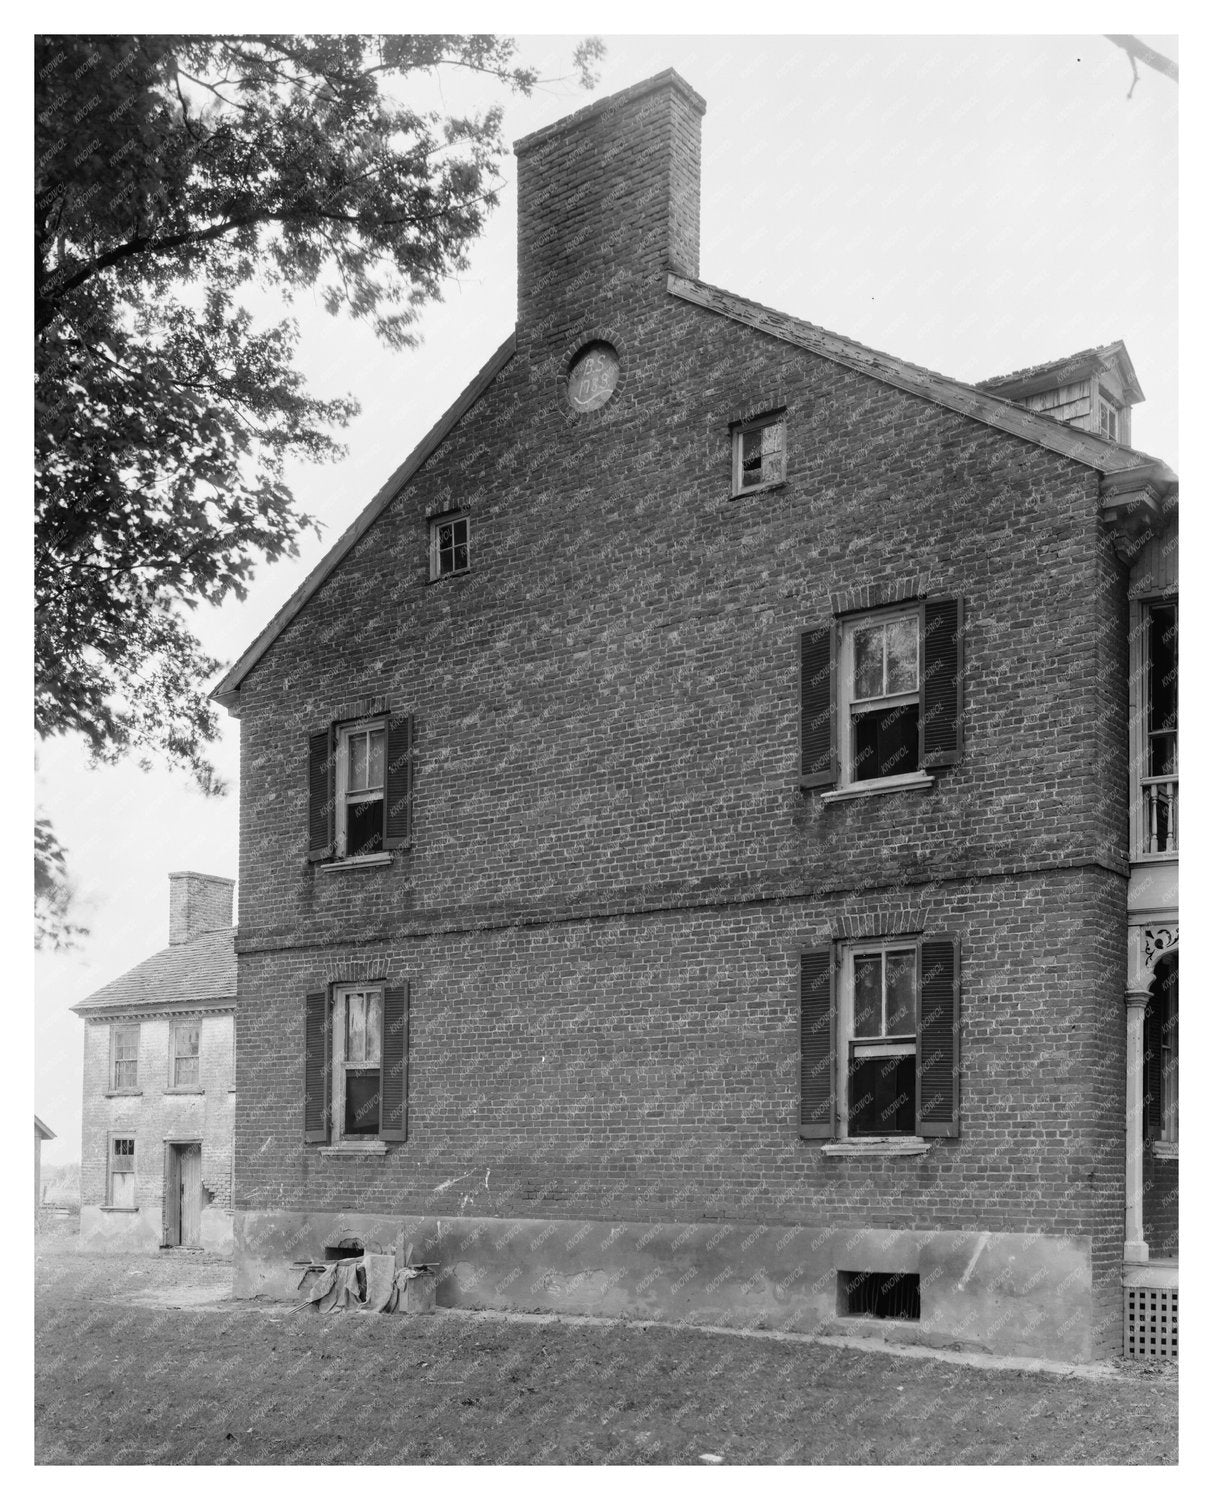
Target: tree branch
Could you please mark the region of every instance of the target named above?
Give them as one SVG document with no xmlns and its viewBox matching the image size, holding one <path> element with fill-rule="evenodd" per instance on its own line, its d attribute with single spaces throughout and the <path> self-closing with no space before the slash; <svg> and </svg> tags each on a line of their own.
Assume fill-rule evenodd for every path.
<svg viewBox="0 0 1213 1500">
<path fill-rule="evenodd" d="M 1126 53 L 1132 66 L 1133 79 L 1127 98 L 1131 99 L 1133 91 L 1139 79 L 1137 61 L 1160 72 L 1178 84 L 1179 78 L 1179 70 L 1176 62 L 1143 43 L 1136 36 L 1129 34 L 1105 34 L 1106 39 Z"/>
</svg>

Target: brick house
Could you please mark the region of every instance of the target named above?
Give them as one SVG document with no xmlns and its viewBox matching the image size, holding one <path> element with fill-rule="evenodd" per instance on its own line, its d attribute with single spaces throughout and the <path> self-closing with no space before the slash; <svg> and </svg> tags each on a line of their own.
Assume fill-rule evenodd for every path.
<svg viewBox="0 0 1213 1500">
<path fill-rule="evenodd" d="M 1171 1253 L 1166 1150 L 1160 1070 L 1146 1060 L 1167 1004 L 1156 981 L 1162 915 L 1173 918 L 1174 840 L 1149 843 L 1174 772 L 1174 706 L 1165 694 L 1177 481 L 1168 468 L 1109 437 L 1100 390 L 1127 416 L 1139 393 L 1121 345 L 1093 352 L 1085 405 L 1071 364 L 997 392 L 949 380 L 698 280 L 700 96 L 668 71 L 519 141 L 519 280 L 517 328 L 215 690 L 242 730 L 236 1253 L 238 1289 L 290 1296 L 293 1260 L 355 1242 L 441 1263 L 440 1302 L 811 1328 L 868 1328 L 924 1342 L 1084 1360 L 1121 1349 L 1126 1276 Z M 1133 750 L 1133 848 L 1125 814 Z"/>
<path fill-rule="evenodd" d="M 232 1151 L 234 1116 L 234 1015 L 236 1000 L 236 964 L 232 918 L 234 880 L 189 872 L 170 874 L 170 945 L 71 1008 L 85 1020 L 80 1239 L 81 1249 L 201 1248 L 232 1253 Z"/>
</svg>

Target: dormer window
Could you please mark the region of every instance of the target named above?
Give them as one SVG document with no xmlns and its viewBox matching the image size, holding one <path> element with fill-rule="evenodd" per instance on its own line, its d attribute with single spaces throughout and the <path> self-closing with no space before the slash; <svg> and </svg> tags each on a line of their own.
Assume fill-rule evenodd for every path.
<svg viewBox="0 0 1213 1500">
<path fill-rule="evenodd" d="M 1112 441 L 1119 441 L 1119 408 L 1101 395 L 1099 399 L 1099 429 L 1102 436 Z"/>
</svg>

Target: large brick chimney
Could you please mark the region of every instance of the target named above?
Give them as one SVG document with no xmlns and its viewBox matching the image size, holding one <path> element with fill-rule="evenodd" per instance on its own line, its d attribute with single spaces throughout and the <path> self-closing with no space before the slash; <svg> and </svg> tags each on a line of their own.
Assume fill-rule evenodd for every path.
<svg viewBox="0 0 1213 1500">
<path fill-rule="evenodd" d="M 698 275 L 700 194 L 700 135 L 705 102 L 674 70 L 666 70 L 516 141 L 518 165 L 518 318 L 520 342 L 562 337 L 584 324 L 616 322 L 664 293 L 665 276 L 671 271 L 693 277 Z"/>
<path fill-rule="evenodd" d="M 175 945 L 187 942 L 204 933 L 231 928 L 235 879 L 184 871 L 170 873 L 170 944 Z"/>
</svg>

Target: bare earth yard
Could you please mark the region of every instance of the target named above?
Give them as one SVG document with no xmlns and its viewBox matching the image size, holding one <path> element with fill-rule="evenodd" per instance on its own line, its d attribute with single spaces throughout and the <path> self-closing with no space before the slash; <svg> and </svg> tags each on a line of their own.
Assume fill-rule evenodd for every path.
<svg viewBox="0 0 1213 1500">
<path fill-rule="evenodd" d="M 660 1327 L 507 1320 L 441 1310 L 429 1317 L 328 1314 L 226 1300 L 231 1265 L 206 1255 L 80 1256 L 66 1235 L 45 1235 L 38 1241 L 36 1330 L 36 1454 L 41 1464 L 700 1464 L 706 1452 L 730 1464 L 1173 1464 L 1177 1454 L 1177 1384 L 1174 1371 L 1122 1366 L 1124 1378 L 1091 1379 L 980 1368 L 848 1348 Z"/>
</svg>

